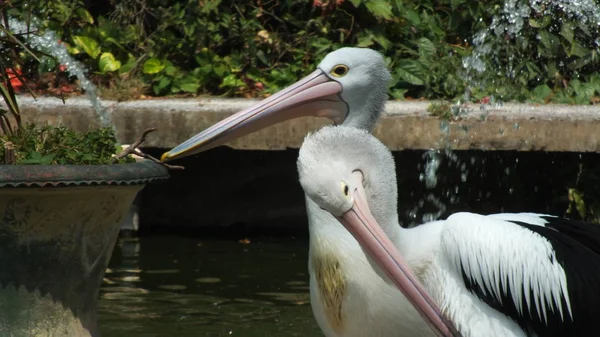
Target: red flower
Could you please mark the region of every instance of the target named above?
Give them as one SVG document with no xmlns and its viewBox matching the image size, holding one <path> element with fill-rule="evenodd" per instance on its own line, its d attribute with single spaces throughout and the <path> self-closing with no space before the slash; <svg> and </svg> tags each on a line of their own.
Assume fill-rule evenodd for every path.
<svg viewBox="0 0 600 337">
<path fill-rule="evenodd" d="M 15 91 L 19 92 L 23 84 L 16 75 L 13 69 L 7 67 L 6 71 L 11 85 L 14 89 Z M 19 76 L 20 75 L 22 74 L 21 70 L 17 67 L 16 72 Z"/>
</svg>

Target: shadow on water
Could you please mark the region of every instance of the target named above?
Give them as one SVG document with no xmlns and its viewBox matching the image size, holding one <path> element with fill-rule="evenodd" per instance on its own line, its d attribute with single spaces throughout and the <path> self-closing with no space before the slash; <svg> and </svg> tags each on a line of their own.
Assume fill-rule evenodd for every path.
<svg viewBox="0 0 600 337">
<path fill-rule="evenodd" d="M 177 236 L 150 236 L 137 238 L 120 238 L 111 259 L 100 294 L 99 309 L 99 327 L 103 337 L 222 336 L 322 336 L 314 319 L 310 308 L 307 269 L 308 243 L 304 240 L 278 240 L 244 243 L 230 240 L 202 239 Z"/>
</svg>

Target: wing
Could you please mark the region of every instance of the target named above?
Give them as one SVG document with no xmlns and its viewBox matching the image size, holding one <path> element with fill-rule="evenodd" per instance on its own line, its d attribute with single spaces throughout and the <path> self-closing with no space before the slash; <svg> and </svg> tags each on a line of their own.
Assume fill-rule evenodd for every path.
<svg viewBox="0 0 600 337">
<path fill-rule="evenodd" d="M 463 279 L 466 288 L 489 306 L 510 317 L 530 336 L 586 336 L 588 329 L 595 329 L 595 324 L 600 314 L 600 226 L 596 225 L 549 216 L 530 213 L 516 214 L 498 214 L 487 216 L 468 213 L 458 213 L 447 218 L 442 235 L 442 249 L 450 265 Z"/>
</svg>

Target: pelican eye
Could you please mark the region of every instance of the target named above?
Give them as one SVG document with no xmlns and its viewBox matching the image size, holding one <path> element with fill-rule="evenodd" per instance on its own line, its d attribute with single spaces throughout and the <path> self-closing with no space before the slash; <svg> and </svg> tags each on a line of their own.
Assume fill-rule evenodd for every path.
<svg viewBox="0 0 600 337">
<path fill-rule="evenodd" d="M 342 77 L 346 75 L 348 73 L 349 69 L 346 65 L 340 64 L 335 66 L 334 66 L 331 71 L 330 74 L 335 77 Z"/>
<path fill-rule="evenodd" d="M 345 197 L 349 197 L 349 188 L 347 184 L 345 182 L 341 181 L 340 183 L 341 189 Z"/>
</svg>

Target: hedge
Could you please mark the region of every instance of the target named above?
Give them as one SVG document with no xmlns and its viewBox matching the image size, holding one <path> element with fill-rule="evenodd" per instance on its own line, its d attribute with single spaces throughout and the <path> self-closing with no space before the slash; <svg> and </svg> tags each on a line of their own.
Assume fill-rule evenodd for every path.
<svg viewBox="0 0 600 337">
<path fill-rule="evenodd" d="M 320 59 L 329 52 L 343 46 L 357 46 L 373 48 L 383 53 L 393 74 L 390 92 L 391 99 L 501 100 L 590 104 L 600 103 L 600 0 L 580 1 L 589 7 L 570 8 L 559 1 L 498 1 L 480 2 L 461 0 L 440 1 L 426 0 L 405 1 L 365 0 L 266 0 L 244 1 L 222 0 L 120 0 L 87 1 L 79 0 L 29 2 L 22 0 L 15 0 L 3 10 L 6 16 L 27 20 L 36 17 L 41 30 L 54 29 L 73 55 L 87 66 L 94 82 L 107 92 L 121 91 L 123 98 L 145 95 L 160 96 L 181 94 L 256 97 L 276 92 L 312 71 Z M 49 56 L 43 56 L 41 64 L 28 59 L 20 70 L 42 87 L 60 88 L 59 84 L 47 84 L 64 75 L 64 68 Z"/>
</svg>

